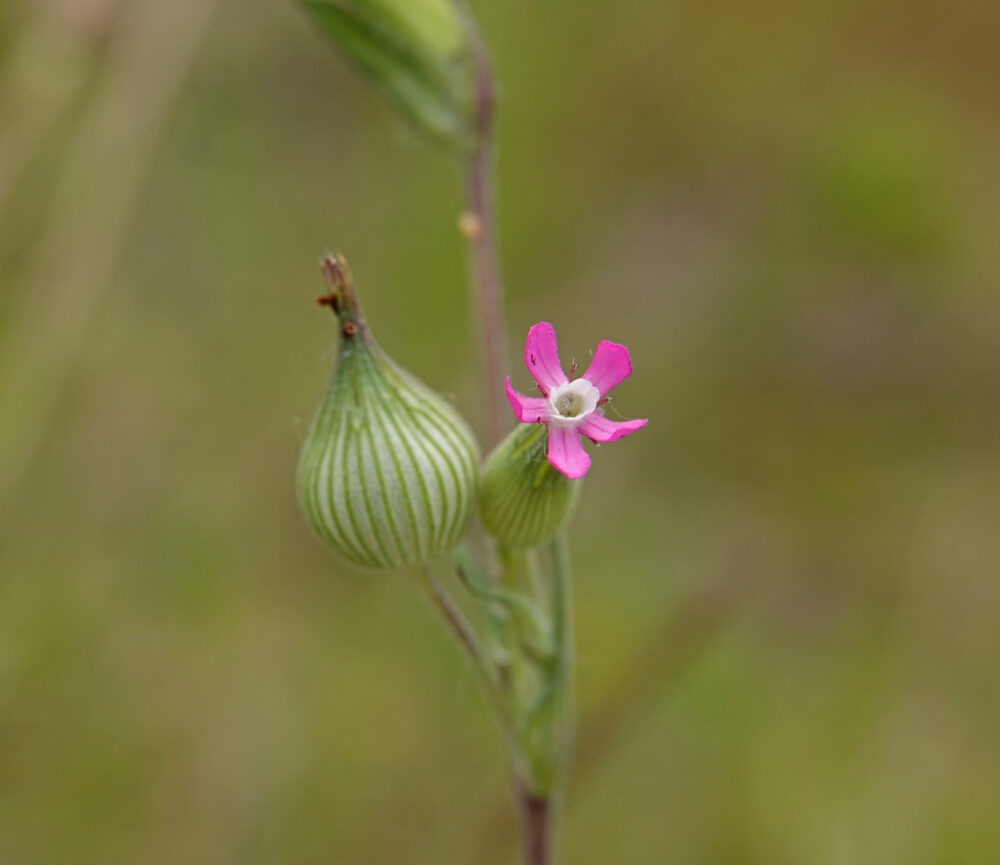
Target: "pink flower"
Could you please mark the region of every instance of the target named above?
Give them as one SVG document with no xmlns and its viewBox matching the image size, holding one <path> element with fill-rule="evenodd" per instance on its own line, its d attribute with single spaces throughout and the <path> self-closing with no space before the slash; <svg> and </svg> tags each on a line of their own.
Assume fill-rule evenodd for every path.
<svg viewBox="0 0 1000 865">
<path fill-rule="evenodd" d="M 553 326 L 547 322 L 540 322 L 529 329 L 525 349 L 525 361 L 543 396 L 531 397 L 521 395 L 512 388 L 510 377 L 506 379 L 506 392 L 511 405 L 519 420 L 526 423 L 540 422 L 548 426 L 548 459 L 555 468 L 570 478 L 580 478 L 588 471 L 591 461 L 580 440 L 582 434 L 597 443 L 612 442 L 645 426 L 648 419 L 617 422 L 606 419 L 599 407 L 604 403 L 606 394 L 631 374 L 632 368 L 629 353 L 625 346 L 605 340 L 599 344 L 590 366 L 581 378 L 570 381 L 559 362 L 557 342 Z"/>
</svg>

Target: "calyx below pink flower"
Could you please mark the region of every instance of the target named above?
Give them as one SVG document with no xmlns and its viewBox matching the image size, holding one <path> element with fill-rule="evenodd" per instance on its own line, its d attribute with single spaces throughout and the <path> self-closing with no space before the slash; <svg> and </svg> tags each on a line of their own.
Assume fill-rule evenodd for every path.
<svg viewBox="0 0 1000 865">
<path fill-rule="evenodd" d="M 525 362 L 543 395 L 539 397 L 524 396 L 514 390 L 509 376 L 505 384 L 508 399 L 518 419 L 525 423 L 541 423 L 547 425 L 548 437 L 547 457 L 552 466 L 569 478 L 580 478 L 588 471 L 591 461 L 580 440 L 581 434 L 600 444 L 615 441 L 645 426 L 649 419 L 615 422 L 605 418 L 600 408 L 605 395 L 631 374 L 632 368 L 629 352 L 625 346 L 605 340 L 599 344 L 589 367 L 580 378 L 570 381 L 559 360 L 557 342 L 553 326 L 547 322 L 540 322 L 529 329 L 525 349 Z"/>
</svg>

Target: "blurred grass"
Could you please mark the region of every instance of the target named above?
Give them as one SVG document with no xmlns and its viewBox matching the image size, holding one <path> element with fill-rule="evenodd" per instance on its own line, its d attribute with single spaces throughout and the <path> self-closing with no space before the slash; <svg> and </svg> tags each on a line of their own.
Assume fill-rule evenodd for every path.
<svg viewBox="0 0 1000 865">
<path fill-rule="evenodd" d="M 501 72 L 501 212 L 513 355 L 527 326 L 543 317 L 556 323 L 568 358 L 609 337 L 631 345 L 636 374 L 616 395 L 618 412 L 652 418 L 649 429 L 598 454 L 574 531 L 583 756 L 597 718 L 616 718 L 616 739 L 581 768 L 562 825 L 566 862 L 993 863 L 1000 857 L 1000 689 L 997 682 L 1000 278 L 995 51 L 1000 15 L 986 4 L 772 2 L 740 11 L 717 3 L 507 2 L 477 5 Z M 422 146 L 328 50 L 293 4 L 220 2 L 176 101 L 170 103 L 110 274 L 97 282 L 80 350 L 71 355 L 50 416 L 30 427 L 31 462 L 18 458 L 0 526 L 0 863 L 511 862 L 513 850 L 489 840 L 505 780 L 499 743 L 463 664 L 402 577 L 359 575 L 340 566 L 311 538 L 295 508 L 292 480 L 299 438 L 329 374 L 331 323 L 313 308 L 319 254 L 336 246 L 352 260 L 372 324 L 390 353 L 468 410 L 478 404 L 470 367 L 455 175 L 444 156 Z M 25 155 L 0 210 L 0 338 L 48 357 L 44 331 L 11 331 L 22 306 L 44 291 L 31 266 L 60 211 L 57 183 L 108 79 L 124 16 L 143 14 L 143 0 L 103 4 L 106 26 L 81 16 L 82 1 L 0 5 L 0 143 L 22 140 L 24 111 L 47 110 L 36 94 L 15 103 L 11 62 L 30 31 L 71 39 L 67 84 Z M 680 664 L 664 626 L 714 586 L 725 611 Z M 652 679 L 632 695 L 625 672 L 638 652 Z M 6 389 L 0 400 L 5 429 L 24 416 Z"/>
</svg>

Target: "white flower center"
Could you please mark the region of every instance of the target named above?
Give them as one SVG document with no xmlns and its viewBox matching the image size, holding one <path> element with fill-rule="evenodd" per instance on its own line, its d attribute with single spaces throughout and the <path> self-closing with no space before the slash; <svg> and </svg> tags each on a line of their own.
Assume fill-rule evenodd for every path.
<svg viewBox="0 0 1000 865">
<path fill-rule="evenodd" d="M 577 426 L 596 409 L 600 396 L 599 390 L 586 379 L 578 379 L 554 387 L 548 396 L 549 406 L 549 422 L 558 426 L 569 427 Z"/>
</svg>

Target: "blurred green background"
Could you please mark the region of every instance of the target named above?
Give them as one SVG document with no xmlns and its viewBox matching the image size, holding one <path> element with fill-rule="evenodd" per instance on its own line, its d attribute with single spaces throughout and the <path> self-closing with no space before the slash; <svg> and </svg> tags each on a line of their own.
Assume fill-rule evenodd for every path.
<svg viewBox="0 0 1000 865">
<path fill-rule="evenodd" d="M 572 536 L 577 584 L 579 759 L 562 822 L 563 863 L 943 864 L 1000 862 L 1000 336 L 999 5 L 957 2 L 704 2 L 484 0 L 475 4 L 501 77 L 499 191 L 514 382 L 528 386 L 518 355 L 526 327 L 542 318 L 556 323 L 566 360 L 609 338 L 630 345 L 636 374 L 615 393 L 621 414 L 652 418 L 647 430 L 597 453 Z M 263 0 L 4 0 L 0 5 L 0 864 L 509 863 L 514 858 L 502 747 L 463 661 L 403 575 L 361 575 L 337 563 L 308 532 L 293 496 L 296 453 L 332 362 L 334 323 L 314 307 L 320 254 L 337 247 L 350 257 L 374 330 L 389 353 L 478 419 L 473 340 L 468 336 L 458 177 L 447 157 L 417 139 L 327 45 L 294 3 Z"/>
</svg>

